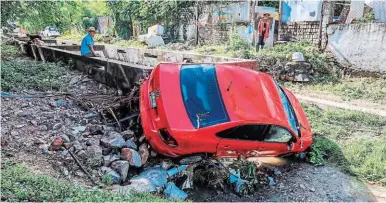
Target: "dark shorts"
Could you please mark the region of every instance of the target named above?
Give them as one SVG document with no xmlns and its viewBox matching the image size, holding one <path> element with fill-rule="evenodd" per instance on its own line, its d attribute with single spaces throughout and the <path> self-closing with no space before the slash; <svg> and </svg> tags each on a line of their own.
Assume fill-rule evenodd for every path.
<svg viewBox="0 0 386 203">
<path fill-rule="evenodd" d="M 81 56 L 89 57 L 93 57 L 94 56 L 91 51 L 90 53 L 88 53 Z"/>
<path fill-rule="evenodd" d="M 259 45 L 265 45 L 264 39 L 265 33 L 264 31 L 261 36 L 259 36 L 258 46 Z"/>
</svg>

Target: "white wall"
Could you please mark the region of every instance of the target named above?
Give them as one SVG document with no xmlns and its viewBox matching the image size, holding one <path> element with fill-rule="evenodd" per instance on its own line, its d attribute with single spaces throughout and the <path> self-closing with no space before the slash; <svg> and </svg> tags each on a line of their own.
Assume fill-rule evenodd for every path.
<svg viewBox="0 0 386 203">
<path fill-rule="evenodd" d="M 342 62 L 351 65 L 356 69 L 366 71 L 386 73 L 386 23 L 369 23 L 367 24 L 349 24 L 329 25 L 327 29 L 328 39 L 328 47 L 338 58 Z"/>
</svg>

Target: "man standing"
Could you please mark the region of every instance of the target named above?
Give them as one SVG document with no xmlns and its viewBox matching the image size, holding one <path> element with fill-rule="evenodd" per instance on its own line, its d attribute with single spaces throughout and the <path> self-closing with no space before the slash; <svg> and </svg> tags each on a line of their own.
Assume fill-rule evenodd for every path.
<svg viewBox="0 0 386 203">
<path fill-rule="evenodd" d="M 90 28 L 86 30 L 89 33 L 82 39 L 81 48 L 81 54 L 82 56 L 91 57 L 99 56 L 100 55 L 96 53 L 93 47 L 94 46 L 94 42 L 93 38 L 96 32 L 96 31 L 94 27 L 90 27 Z"/>
<path fill-rule="evenodd" d="M 261 19 L 260 19 L 258 27 L 259 40 L 258 43 L 257 50 L 258 52 L 260 48 L 263 49 L 266 40 L 269 36 L 270 24 L 269 18 L 270 14 L 266 12 L 266 13 L 263 14 L 263 18 Z"/>
</svg>

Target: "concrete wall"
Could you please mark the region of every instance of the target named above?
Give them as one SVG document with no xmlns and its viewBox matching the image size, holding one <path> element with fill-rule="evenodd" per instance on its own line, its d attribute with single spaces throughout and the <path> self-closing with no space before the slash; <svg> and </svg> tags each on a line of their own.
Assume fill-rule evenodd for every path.
<svg viewBox="0 0 386 203">
<path fill-rule="evenodd" d="M 212 56 L 190 53 L 177 52 L 149 49 L 141 49 L 104 45 L 96 45 L 95 50 L 103 57 L 85 57 L 80 55 L 80 45 L 65 45 L 58 41 L 51 40 L 46 42 L 44 46 L 32 44 L 28 44 L 24 41 L 13 39 L 13 44 L 20 46 L 21 50 L 31 57 L 37 60 L 56 62 L 60 60 L 65 62 L 72 63 L 75 68 L 89 75 L 97 81 L 122 90 L 124 93 L 130 91 L 136 81 L 138 74 L 150 73 L 153 68 L 159 63 L 165 62 L 182 63 L 221 63 L 231 65 L 242 68 L 247 68 L 257 70 L 259 69 L 255 60 L 249 60 L 233 58 Z M 49 46 L 46 44 L 54 44 Z M 69 44 L 74 44 L 70 42 Z"/>
<path fill-rule="evenodd" d="M 327 27 L 328 41 L 328 47 L 337 57 L 340 62 L 350 66 L 354 69 L 364 71 L 386 73 L 386 23 L 371 23 L 369 24 L 338 24 L 330 25 Z"/>
</svg>

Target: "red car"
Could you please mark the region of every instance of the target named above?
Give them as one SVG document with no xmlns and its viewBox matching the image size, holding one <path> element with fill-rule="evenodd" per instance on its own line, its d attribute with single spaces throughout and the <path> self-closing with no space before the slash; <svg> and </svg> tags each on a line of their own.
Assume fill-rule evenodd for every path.
<svg viewBox="0 0 386 203">
<path fill-rule="evenodd" d="M 285 154 L 305 151 L 312 143 L 311 128 L 300 103 L 291 92 L 279 86 L 270 75 L 245 68 L 245 63 L 234 63 L 206 64 L 185 64 L 161 63 L 153 70 L 148 80 L 143 83 L 140 94 L 140 114 L 145 136 L 155 151 L 167 156 L 176 157 L 199 153 L 210 153 L 220 157 L 237 157 L 242 154 L 243 158 L 265 156 L 276 156 Z"/>
</svg>

